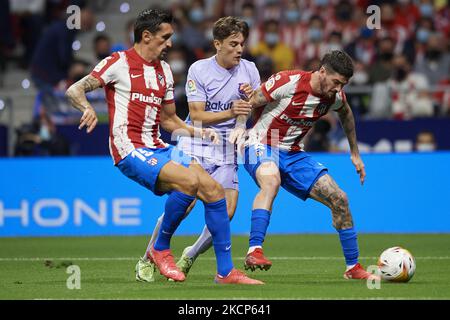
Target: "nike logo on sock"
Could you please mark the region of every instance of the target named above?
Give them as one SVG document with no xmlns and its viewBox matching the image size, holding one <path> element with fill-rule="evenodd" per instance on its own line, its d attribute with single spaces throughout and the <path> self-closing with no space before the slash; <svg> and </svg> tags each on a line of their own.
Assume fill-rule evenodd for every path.
<svg viewBox="0 0 450 320">
<path fill-rule="evenodd" d="M 227 246 L 225 249 L 226 251 L 230 250 L 231 246 L 231 245 Z"/>
</svg>

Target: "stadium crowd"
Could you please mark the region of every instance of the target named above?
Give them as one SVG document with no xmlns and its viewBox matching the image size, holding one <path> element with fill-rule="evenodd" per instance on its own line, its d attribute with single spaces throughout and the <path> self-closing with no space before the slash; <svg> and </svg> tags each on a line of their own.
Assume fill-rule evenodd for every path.
<svg viewBox="0 0 450 320">
<path fill-rule="evenodd" d="M 448 117 L 450 113 L 450 53 L 449 49 L 450 21 L 450 9 L 446 0 L 382 0 L 378 1 L 358 0 L 232 0 L 228 1 L 210 0 L 193 0 L 189 1 L 169 1 L 168 6 L 175 18 L 172 48 L 167 58 L 174 75 L 177 112 L 182 119 L 188 112 L 184 87 L 188 68 L 194 61 L 213 55 L 215 51 L 212 45 L 212 24 L 219 17 L 229 15 L 241 17 L 251 27 L 244 58 L 256 62 L 262 82 L 275 72 L 288 69 L 316 70 L 324 52 L 335 49 L 343 49 L 353 58 L 356 71 L 346 91 L 349 100 L 357 119 L 391 119 L 406 120 L 425 117 Z M 1 7 L 0 26 L 0 63 L 1 73 L 5 74 L 7 63 L 15 46 L 22 45 L 24 49 L 18 65 L 30 70 L 32 80 L 39 91 L 35 107 L 34 117 L 41 123 L 49 123 L 48 127 L 54 131 L 52 122 L 59 121 L 54 112 L 69 109 L 62 99 L 61 93 L 71 84 L 90 72 L 95 64 L 114 51 L 127 49 L 133 42 L 133 20 L 123 21 L 124 39 L 123 43 L 113 43 L 107 30 L 98 33 L 94 27 L 96 13 L 100 13 L 109 1 L 54 0 L 10 1 L 0 0 Z M 91 61 L 75 59 L 73 44 L 79 32 L 96 32 Z M 330 150 L 328 143 L 321 138 L 338 126 L 337 119 L 329 115 L 318 128 L 311 148 Z M 65 25 L 66 7 L 71 4 L 78 4 L 82 9 L 81 30 L 68 30 Z M 380 28 L 369 29 L 367 22 L 372 13 L 365 10 L 371 5 L 377 5 L 379 9 Z M 102 101 L 102 94 L 99 90 L 90 97 Z M 63 113 L 62 122 L 69 122 L 73 120 Z M 98 107 L 106 113 L 105 104 L 101 102 Z M 47 116 L 45 110 L 49 110 L 54 117 Z"/>
</svg>

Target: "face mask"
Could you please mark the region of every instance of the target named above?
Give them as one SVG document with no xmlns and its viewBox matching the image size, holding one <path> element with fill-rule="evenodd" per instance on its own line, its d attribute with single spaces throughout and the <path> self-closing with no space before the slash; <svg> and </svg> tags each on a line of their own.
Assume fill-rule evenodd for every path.
<svg viewBox="0 0 450 320">
<path fill-rule="evenodd" d="M 395 77 L 397 81 L 402 81 L 406 78 L 407 74 L 407 70 L 403 68 L 397 68 L 395 71 Z"/>
<path fill-rule="evenodd" d="M 328 0 L 314 0 L 315 5 L 318 6 L 324 6 L 328 4 Z"/>
<path fill-rule="evenodd" d="M 342 9 L 337 12 L 337 17 L 342 21 L 349 21 L 351 18 L 351 12 L 348 10 L 346 9 Z"/>
<path fill-rule="evenodd" d="M 269 46 L 273 46 L 278 43 L 279 39 L 279 38 L 278 34 L 274 33 L 267 33 L 265 36 L 265 41 Z"/>
<path fill-rule="evenodd" d="M 198 8 L 190 11 L 189 16 L 191 21 L 195 23 L 198 23 L 203 22 L 204 18 L 204 14 L 202 9 Z"/>
<path fill-rule="evenodd" d="M 426 56 L 429 60 L 438 61 L 441 55 L 441 51 L 436 49 L 430 49 L 426 51 Z"/>
<path fill-rule="evenodd" d="M 420 12 L 422 17 L 431 17 L 433 14 L 433 6 L 430 4 L 424 4 L 420 5 Z"/>
<path fill-rule="evenodd" d="M 381 53 L 380 56 L 381 60 L 388 61 L 390 61 L 393 57 L 393 53 L 389 52 L 384 52 L 386 53 Z"/>
<path fill-rule="evenodd" d="M 181 74 L 185 72 L 186 68 L 186 64 L 183 60 L 177 59 L 176 60 L 172 60 L 169 64 L 173 73 L 176 74 Z"/>
<path fill-rule="evenodd" d="M 98 60 L 102 60 L 108 57 L 110 55 L 108 54 L 97 54 L 97 58 Z"/>
<path fill-rule="evenodd" d="M 309 39 L 313 41 L 320 41 L 322 38 L 322 30 L 319 29 L 314 27 L 315 28 L 310 28 L 308 31 Z"/>
<path fill-rule="evenodd" d="M 342 49 L 341 45 L 336 43 L 332 43 L 328 45 L 328 50 L 331 51 L 338 50 L 338 51 Z"/>
<path fill-rule="evenodd" d="M 417 37 L 416 35 L 417 40 L 421 43 L 426 43 L 428 40 L 430 34 L 429 30 L 422 28 L 420 28 L 417 32 Z"/>
<path fill-rule="evenodd" d="M 354 74 L 352 78 L 352 82 L 359 85 L 364 84 L 368 82 L 368 76 L 366 72 L 360 71 Z"/>
<path fill-rule="evenodd" d="M 295 22 L 299 21 L 300 15 L 298 11 L 296 10 L 288 10 L 285 15 L 288 22 Z"/>
<path fill-rule="evenodd" d="M 46 141 L 50 140 L 51 136 L 50 137 L 50 132 L 47 126 L 45 125 L 41 125 L 39 134 L 42 141 Z"/>
<path fill-rule="evenodd" d="M 434 151 L 435 149 L 435 145 L 432 143 L 418 143 L 416 147 L 417 151 L 422 152 Z"/>
</svg>

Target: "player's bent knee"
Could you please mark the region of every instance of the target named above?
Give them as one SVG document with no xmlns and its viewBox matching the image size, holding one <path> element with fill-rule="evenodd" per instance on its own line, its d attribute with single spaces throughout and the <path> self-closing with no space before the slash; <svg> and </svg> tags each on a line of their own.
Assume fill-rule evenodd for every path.
<svg viewBox="0 0 450 320">
<path fill-rule="evenodd" d="M 272 194 L 276 194 L 278 191 L 281 184 L 281 180 L 279 176 L 280 175 L 273 175 L 273 176 L 262 179 L 260 183 L 261 190 L 266 193 Z"/>
<path fill-rule="evenodd" d="M 187 194 L 192 195 L 196 195 L 198 191 L 199 185 L 199 181 L 198 177 L 194 174 L 192 174 L 182 177 L 178 183 L 180 191 Z"/>
<path fill-rule="evenodd" d="M 199 188 L 198 190 L 199 194 L 202 198 L 208 202 L 214 202 L 224 198 L 225 196 L 225 192 L 222 186 L 217 182 L 213 179 L 211 178 L 200 182 Z"/>
</svg>

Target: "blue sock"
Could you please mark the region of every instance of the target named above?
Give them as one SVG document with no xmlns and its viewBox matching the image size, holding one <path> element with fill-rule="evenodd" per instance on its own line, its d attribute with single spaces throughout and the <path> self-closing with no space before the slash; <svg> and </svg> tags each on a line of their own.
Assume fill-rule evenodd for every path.
<svg viewBox="0 0 450 320">
<path fill-rule="evenodd" d="M 195 198 L 194 196 L 191 196 L 178 191 L 172 191 L 167 200 L 165 206 L 165 212 L 158 235 L 154 245 L 154 248 L 159 251 L 165 250 L 170 248 L 170 241 L 173 234 L 181 222 L 186 211 L 189 206 Z"/>
<path fill-rule="evenodd" d="M 205 219 L 207 227 L 211 234 L 216 257 L 217 267 L 217 271 L 220 276 L 227 276 L 233 268 L 233 264 L 231 254 L 231 242 L 230 221 L 227 212 L 226 199 L 222 199 L 212 203 L 204 203 L 205 209 Z"/>
<path fill-rule="evenodd" d="M 263 209 L 255 209 L 252 211 L 251 224 L 251 228 L 249 242 L 249 247 L 256 246 L 262 246 L 270 220 L 271 212 L 267 210 Z"/>
<path fill-rule="evenodd" d="M 338 230 L 340 240 L 344 255 L 346 263 L 346 265 L 355 265 L 358 261 L 359 252 L 357 240 L 357 235 L 356 231 L 353 226 L 352 228 L 343 230 Z"/>
</svg>

